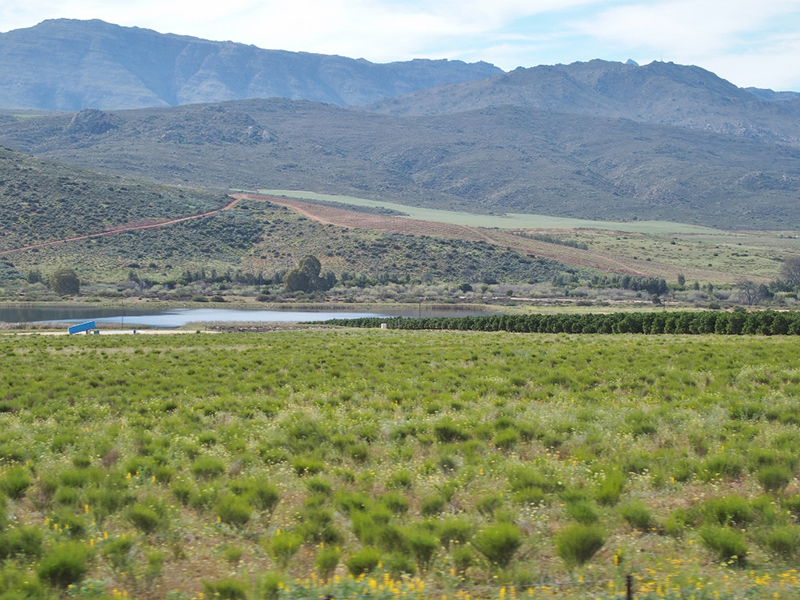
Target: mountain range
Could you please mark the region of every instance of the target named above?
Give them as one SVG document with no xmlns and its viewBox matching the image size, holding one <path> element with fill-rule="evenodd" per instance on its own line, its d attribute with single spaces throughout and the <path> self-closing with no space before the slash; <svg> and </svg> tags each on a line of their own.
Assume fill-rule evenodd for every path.
<svg viewBox="0 0 800 600">
<path fill-rule="evenodd" d="M 657 62 L 642 66 L 597 60 L 503 72 L 485 63 L 471 65 L 450 61 L 418 61 L 379 66 L 365 61 L 258 49 L 228 42 L 212 42 L 101 23 L 61 20 L 2 35 L 0 49 L 26 48 L 42 64 L 26 63 L 31 81 L 65 90 L 76 81 L 90 81 L 97 95 L 125 104 L 133 87 L 151 90 L 138 98 L 145 107 L 133 110 L 87 109 L 87 93 L 58 96 L 80 110 L 20 114 L 19 110 L 0 112 L 0 144 L 56 161 L 129 176 L 223 191 L 234 189 L 294 189 L 388 200 L 400 203 L 484 213 L 523 212 L 606 220 L 657 219 L 728 228 L 788 229 L 800 227 L 800 94 L 740 88 L 699 67 Z M 0 64 L 13 78 L 0 78 L 0 98 L 23 89 L 6 58 Z M 319 84 L 322 73 L 337 72 L 336 92 L 321 98 Z M 225 100 L 232 91 L 285 97 Z M 183 105 L 201 98 L 215 101 Z"/>
<path fill-rule="evenodd" d="M 345 106 L 367 103 L 383 98 L 403 95 L 416 90 L 496 75 L 503 71 L 489 64 L 442 60 L 416 60 L 383 64 L 337 56 L 263 49 L 233 42 L 218 42 L 115 25 L 96 20 L 87 21 L 60 19 L 45 21 L 33 27 L 0 34 L 0 108 L 59 110 L 73 111 L 85 108 L 114 109 L 165 106 L 255 98 L 280 97 L 311 100 Z"/>
<path fill-rule="evenodd" d="M 639 122 L 663 124 L 800 146 L 800 94 L 768 90 L 742 89 L 702 68 L 655 61 L 643 66 L 598 60 L 588 62 L 519 69 L 489 78 L 417 91 L 401 98 L 382 99 L 365 108 L 385 114 L 413 116 L 450 114 L 504 105 L 527 106 L 555 112 L 627 119 Z"/>
</svg>

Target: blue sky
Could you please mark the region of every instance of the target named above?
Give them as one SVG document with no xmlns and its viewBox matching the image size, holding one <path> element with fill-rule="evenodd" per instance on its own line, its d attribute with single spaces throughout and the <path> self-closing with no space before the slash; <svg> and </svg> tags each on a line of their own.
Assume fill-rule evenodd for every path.
<svg viewBox="0 0 800 600">
<path fill-rule="evenodd" d="M 379 62 L 420 58 L 443 58 L 490 62 L 504 69 L 598 59 L 625 61 L 630 58 L 642 64 L 660 60 L 701 66 L 740 86 L 800 91 L 800 0 L 514 0 L 21 0 L 0 1 L 0 31 L 29 27 L 47 18 L 97 18 L 122 25 L 141 27 L 217 40 L 231 40 L 266 48 L 337 54 Z"/>
</svg>

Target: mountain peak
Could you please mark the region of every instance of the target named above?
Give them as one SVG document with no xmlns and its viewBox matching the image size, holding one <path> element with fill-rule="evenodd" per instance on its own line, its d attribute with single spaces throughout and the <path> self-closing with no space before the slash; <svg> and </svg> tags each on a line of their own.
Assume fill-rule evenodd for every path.
<svg viewBox="0 0 800 600">
<path fill-rule="evenodd" d="M 407 94 L 416 90 L 489 77 L 503 71 L 484 62 L 469 64 L 460 61 L 419 59 L 411 61 L 380 64 L 338 56 L 261 49 L 251 45 L 206 40 L 133 27 L 125 27 L 97 20 L 51 19 L 32 27 L 0 34 L 0 85 L 0 108 L 25 108 L 72 111 L 87 108 L 112 109 L 163 106 L 253 98 L 282 97 L 349 106 Z"/>
</svg>

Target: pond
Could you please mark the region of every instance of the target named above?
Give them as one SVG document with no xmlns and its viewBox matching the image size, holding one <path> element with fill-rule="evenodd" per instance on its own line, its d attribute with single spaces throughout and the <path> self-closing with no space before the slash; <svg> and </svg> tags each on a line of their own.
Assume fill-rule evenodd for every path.
<svg viewBox="0 0 800 600">
<path fill-rule="evenodd" d="M 430 309 L 425 307 L 405 309 L 382 309 L 371 312 L 321 310 L 317 311 L 207 308 L 154 309 L 140 308 L 116 307 L 39 307 L 0 308 L 0 322 L 19 323 L 77 323 L 94 319 L 97 323 L 117 324 L 121 327 L 132 326 L 166 328 L 176 328 L 192 323 L 234 323 L 238 322 L 259 323 L 281 323 L 305 321 L 322 321 L 341 318 L 416 316 L 430 317 L 439 316 L 476 316 L 488 313 L 451 309 Z"/>
</svg>

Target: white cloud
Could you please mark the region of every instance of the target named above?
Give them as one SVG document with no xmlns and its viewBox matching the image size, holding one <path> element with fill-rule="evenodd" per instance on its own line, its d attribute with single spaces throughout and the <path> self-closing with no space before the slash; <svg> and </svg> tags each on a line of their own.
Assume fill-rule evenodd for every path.
<svg viewBox="0 0 800 600">
<path fill-rule="evenodd" d="M 632 3 L 603 10 L 593 18 L 581 21 L 575 26 L 583 35 L 592 37 L 613 48 L 627 48 L 633 53 L 650 53 L 652 58 L 702 66 L 742 86 L 780 87 L 800 84 L 800 63 L 797 50 L 800 43 L 800 0 L 729 0 L 721 7 L 719 0 L 669 0 L 652 3 Z"/>
</svg>

